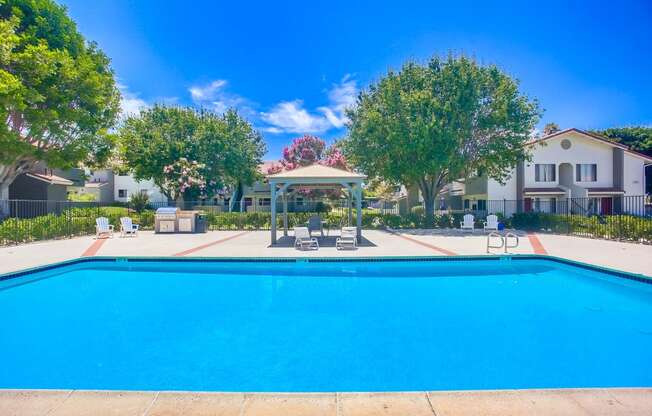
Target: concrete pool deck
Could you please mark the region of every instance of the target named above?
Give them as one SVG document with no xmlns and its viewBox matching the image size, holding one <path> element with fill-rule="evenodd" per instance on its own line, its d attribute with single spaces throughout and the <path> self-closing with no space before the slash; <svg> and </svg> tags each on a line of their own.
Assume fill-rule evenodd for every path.
<svg viewBox="0 0 652 416">
<path fill-rule="evenodd" d="M 307 415 L 314 416 L 387 415 L 408 416 L 431 415 L 652 415 L 652 388 L 632 388 L 628 389 L 581 389 L 387 393 L 264 394 L 175 392 L 141 392 L 58 390 L 0 390 L 0 415 L 46 415 L 51 416 L 98 415 L 223 415 L 246 416 Z M 151 232 L 141 232 L 139 237 L 96 240 L 89 236 L 41 242 L 0 248 L 0 274 L 84 256 L 270 257 L 348 257 L 486 255 L 486 235 L 478 232 L 473 235 L 450 231 L 443 232 L 420 230 L 390 232 L 366 229 L 363 233 L 366 240 L 359 250 L 340 252 L 326 243 L 319 251 L 300 252 L 287 245 L 269 247 L 269 231 L 217 231 L 201 234 L 156 235 Z M 520 254 L 546 253 L 555 256 L 635 273 L 652 275 L 652 246 L 566 236 L 520 233 L 520 246 L 510 252 Z"/>
<path fill-rule="evenodd" d="M 136 237 L 104 239 L 96 240 L 91 236 L 76 237 L 71 239 L 53 240 L 0 248 L 0 274 L 84 256 L 170 256 L 187 257 L 191 256 L 210 257 L 350 257 L 407 256 L 486 255 L 486 234 L 479 232 L 472 234 L 449 231 L 440 232 L 423 230 L 412 230 L 391 232 L 376 230 L 363 230 L 364 245 L 356 250 L 336 251 L 333 238 L 325 240 L 326 244 L 316 251 L 298 251 L 286 243 L 270 248 L 268 231 L 214 231 L 203 234 L 189 234 L 159 235 L 146 231 Z M 650 276 L 652 268 L 652 246 L 639 244 L 556 235 L 519 233 L 520 246 L 509 251 L 516 254 L 547 254 L 592 264 Z M 493 254 L 502 254 L 503 250 L 493 250 Z"/>
<path fill-rule="evenodd" d="M 156 392 L 89 391 L 67 390 L 0 390 L 0 414 L 4 416 L 72 416 L 90 415 L 153 416 L 185 415 L 256 416 L 368 416 L 375 415 L 398 416 L 483 416 L 542 415 L 550 416 L 565 415 L 650 415 L 652 411 L 652 389 L 564 389 L 560 390 L 515 390 L 394 393 L 327 393 L 265 394 L 233 393 Z"/>
</svg>

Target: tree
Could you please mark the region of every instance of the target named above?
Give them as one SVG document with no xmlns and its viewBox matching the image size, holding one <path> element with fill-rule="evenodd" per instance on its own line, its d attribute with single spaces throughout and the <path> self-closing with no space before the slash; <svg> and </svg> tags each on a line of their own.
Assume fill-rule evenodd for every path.
<svg viewBox="0 0 652 416">
<path fill-rule="evenodd" d="M 594 131 L 596 133 L 606 137 L 614 141 L 628 146 L 632 149 L 652 157 L 652 127 L 636 126 L 630 127 L 617 127 Z"/>
<path fill-rule="evenodd" d="M 348 169 L 347 162 L 337 142 L 327 148 L 325 141 L 316 136 L 304 135 L 293 140 L 291 144 L 283 149 L 283 157 L 278 164 L 274 164 L 268 168 L 268 174 L 273 174 L 298 168 L 311 165 L 317 163 L 322 165 L 346 170 Z M 337 191 L 313 190 L 308 187 L 298 187 L 297 191 L 306 196 L 314 198 L 326 196 L 332 198 L 336 198 L 340 196 L 341 192 Z"/>
<path fill-rule="evenodd" d="M 614 141 L 628 146 L 632 149 L 652 157 L 652 127 L 638 126 L 632 126 L 630 127 L 617 127 L 594 131 L 593 132 L 606 137 Z M 646 181 L 646 192 L 648 193 L 652 192 L 652 168 L 645 169 Z"/>
<path fill-rule="evenodd" d="M 301 137 L 295 138 L 289 146 L 284 147 L 282 154 L 283 156 L 279 163 L 271 166 L 267 172 L 271 174 L 295 169 L 299 167 L 308 166 L 317 163 L 327 166 L 347 170 L 347 162 L 337 142 L 327 148 L 325 142 L 317 136 L 305 135 Z"/>
<path fill-rule="evenodd" d="M 81 162 L 89 164 L 102 162 L 109 154 L 113 144 L 107 130 L 115 123 L 119 110 L 120 97 L 108 57 L 93 43 L 86 42 L 63 7 L 50 0 L 0 0 L 0 116 L 5 122 L 0 129 L 0 199 L 7 199 L 9 186 L 17 176 L 30 170 L 41 160 L 52 167 L 69 168 Z"/>
<path fill-rule="evenodd" d="M 548 122 L 544 127 L 543 132 L 544 136 L 547 136 L 555 133 L 559 131 L 560 131 L 559 125 L 553 122 Z"/>
<path fill-rule="evenodd" d="M 413 62 L 406 63 L 399 72 L 390 71 L 385 77 L 359 94 L 355 107 L 347 111 L 349 134 L 344 144 L 345 153 L 350 163 L 363 171 L 371 178 L 379 178 L 393 184 L 418 185 L 424 200 L 427 224 L 431 226 L 434 220 L 434 209 L 436 197 L 444 186 L 454 180 L 464 179 L 482 173 L 502 182 L 509 176 L 509 172 L 519 161 L 529 157 L 526 146 L 540 113 L 538 104 L 519 93 L 517 82 L 494 66 L 481 66 L 469 58 L 448 56 L 445 60 L 435 57 L 423 66 Z"/>
<path fill-rule="evenodd" d="M 137 179 L 152 179 L 166 197 L 175 200 L 181 197 L 187 201 L 213 196 L 241 183 L 252 184 L 258 177 L 257 168 L 265 151 L 262 136 L 234 110 L 229 110 L 221 116 L 209 111 L 157 105 L 125 120 L 119 132 L 120 158 Z"/>
</svg>

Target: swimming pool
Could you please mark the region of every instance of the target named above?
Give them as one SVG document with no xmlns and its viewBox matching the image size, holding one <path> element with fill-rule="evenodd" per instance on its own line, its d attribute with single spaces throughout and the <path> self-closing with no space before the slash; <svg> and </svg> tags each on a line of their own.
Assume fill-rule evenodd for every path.
<svg viewBox="0 0 652 416">
<path fill-rule="evenodd" d="M 0 284 L 0 388 L 21 388 L 309 392 L 318 391 L 397 391 L 481 389 L 652 386 L 652 286 L 645 278 L 586 268 L 555 259 L 520 256 L 474 259 L 450 259 L 334 261 L 316 260 L 239 261 L 140 259 L 100 259 L 72 262 L 45 269 L 4 276 Z"/>
</svg>

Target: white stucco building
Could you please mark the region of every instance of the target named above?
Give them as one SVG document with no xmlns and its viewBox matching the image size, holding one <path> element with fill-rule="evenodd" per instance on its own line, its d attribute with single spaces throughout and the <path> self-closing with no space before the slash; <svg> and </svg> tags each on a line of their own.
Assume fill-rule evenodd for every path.
<svg viewBox="0 0 652 416">
<path fill-rule="evenodd" d="M 532 160 L 521 163 L 513 170 L 509 179 L 503 185 L 487 177 L 470 180 L 447 198 L 461 198 L 462 209 L 503 212 L 508 216 L 517 211 L 574 212 L 610 214 L 614 212 L 631 212 L 642 208 L 645 191 L 645 166 L 652 164 L 652 158 L 595 134 L 571 128 L 531 141 Z"/>
</svg>

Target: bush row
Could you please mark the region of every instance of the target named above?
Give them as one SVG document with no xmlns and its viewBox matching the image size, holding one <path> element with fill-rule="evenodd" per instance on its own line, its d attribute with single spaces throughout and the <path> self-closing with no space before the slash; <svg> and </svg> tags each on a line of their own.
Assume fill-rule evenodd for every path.
<svg viewBox="0 0 652 416">
<path fill-rule="evenodd" d="M 146 210 L 139 213 L 125 207 L 97 207 L 95 208 L 70 208 L 59 214 L 51 214 L 30 218 L 10 218 L 0 223 L 0 245 L 10 244 L 91 234 L 95 233 L 95 219 L 100 216 L 106 217 L 119 230 L 119 218 L 128 215 L 144 230 L 151 230 L 154 225 L 154 210 Z M 625 215 L 609 216 L 571 216 L 540 213 L 518 213 L 507 219 L 499 218 L 506 226 L 519 229 L 589 236 L 597 238 L 620 239 L 644 242 L 652 242 L 652 218 L 644 218 Z M 205 216 L 211 230 L 265 230 L 271 228 L 271 216 L 270 212 L 228 213 L 205 212 Z M 426 228 L 425 214 L 418 211 L 406 215 L 384 214 L 364 209 L 362 217 L 362 227 L 367 229 L 402 228 L 407 229 Z M 332 211 L 319 214 L 330 229 L 336 229 L 349 223 L 346 211 Z M 433 223 L 436 228 L 458 228 L 464 214 L 436 215 Z M 288 228 L 305 225 L 314 213 L 302 212 L 300 213 L 288 213 Z M 277 228 L 283 227 L 283 214 L 277 214 Z M 477 219 L 476 224 L 477 228 L 482 228 L 482 221 Z"/>
</svg>

